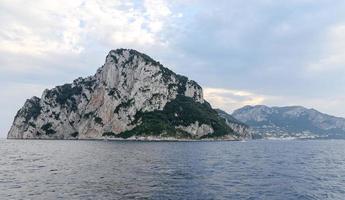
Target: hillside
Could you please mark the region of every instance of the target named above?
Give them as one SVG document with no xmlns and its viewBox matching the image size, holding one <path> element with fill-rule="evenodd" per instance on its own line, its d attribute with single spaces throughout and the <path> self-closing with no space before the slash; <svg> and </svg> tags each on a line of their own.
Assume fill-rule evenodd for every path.
<svg viewBox="0 0 345 200">
<path fill-rule="evenodd" d="M 237 119 L 249 125 L 253 131 L 255 135 L 263 137 L 287 137 L 310 138 L 345 138 L 345 119 L 343 118 L 336 117 L 322 113 L 314 109 L 308 109 L 300 106 L 278 107 L 270 107 L 262 105 L 256 106 L 246 106 L 233 112 L 233 116 Z"/>
</svg>

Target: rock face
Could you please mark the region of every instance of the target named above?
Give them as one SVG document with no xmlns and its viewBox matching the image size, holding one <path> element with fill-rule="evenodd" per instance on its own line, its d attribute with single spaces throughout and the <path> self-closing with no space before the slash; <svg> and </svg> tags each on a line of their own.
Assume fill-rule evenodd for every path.
<svg viewBox="0 0 345 200">
<path fill-rule="evenodd" d="M 289 137 L 306 138 L 345 138 L 345 119 L 324 114 L 314 109 L 308 109 L 300 106 L 280 107 L 269 107 L 261 105 L 256 106 L 246 106 L 233 112 L 233 116 L 237 119 L 242 121 L 250 126 L 253 131 L 253 134 L 257 137 L 262 137 L 267 138 L 272 137 L 285 138 Z"/>
<path fill-rule="evenodd" d="M 146 137 L 166 137 L 198 139 L 203 138 L 226 138 L 241 139 L 242 135 L 232 129 L 203 98 L 202 88 L 195 82 L 183 76 L 176 74 L 163 66 L 148 56 L 134 50 L 126 49 L 111 50 L 106 58 L 105 64 L 92 76 L 85 78 L 79 78 L 70 83 L 44 91 L 41 98 L 33 97 L 25 102 L 24 106 L 20 109 L 15 117 L 13 124 L 8 134 L 8 138 L 25 139 L 81 139 L 111 137 L 125 138 Z"/>
<path fill-rule="evenodd" d="M 222 110 L 218 109 L 215 109 L 220 117 L 224 118 L 226 121 L 227 125 L 231 127 L 235 132 L 239 133 L 242 138 L 248 139 L 252 139 L 252 136 L 250 127 L 244 123 L 238 120 L 231 115 Z"/>
</svg>

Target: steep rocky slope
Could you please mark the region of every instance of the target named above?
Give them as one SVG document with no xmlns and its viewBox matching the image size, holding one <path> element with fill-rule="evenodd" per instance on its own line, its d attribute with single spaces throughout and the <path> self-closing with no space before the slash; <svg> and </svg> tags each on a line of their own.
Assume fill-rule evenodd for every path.
<svg viewBox="0 0 345 200">
<path fill-rule="evenodd" d="M 79 78 L 70 83 L 44 91 L 41 98 L 33 97 L 25 102 L 24 106 L 20 109 L 15 117 L 13 124 L 8 134 L 8 138 L 35 139 L 80 139 L 110 137 L 123 138 L 153 137 L 158 138 L 185 138 L 194 139 L 207 138 L 240 139 L 246 136 L 232 129 L 203 98 L 202 88 L 195 82 L 183 76 L 176 74 L 148 56 L 134 50 L 126 49 L 111 50 L 106 58 L 105 64 L 92 76 L 85 78 Z"/>
<path fill-rule="evenodd" d="M 255 135 L 265 137 L 288 137 L 311 138 L 345 138 L 345 119 L 328 115 L 320 112 L 314 109 L 308 109 L 300 106 L 278 107 L 269 107 L 261 105 L 256 106 L 246 106 L 233 112 L 233 116 L 237 119 L 249 125 L 252 129 Z"/>
<path fill-rule="evenodd" d="M 231 127 L 234 131 L 238 133 L 244 137 L 248 139 L 251 139 L 252 137 L 251 130 L 249 126 L 233 117 L 233 116 L 224 111 L 220 109 L 215 109 L 220 117 L 224 118 L 226 121 L 227 125 Z"/>
</svg>

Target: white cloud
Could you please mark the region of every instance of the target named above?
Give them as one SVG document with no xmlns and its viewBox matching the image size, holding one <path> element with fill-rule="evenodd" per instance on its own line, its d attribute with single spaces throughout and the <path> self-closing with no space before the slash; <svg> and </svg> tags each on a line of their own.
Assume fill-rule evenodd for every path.
<svg viewBox="0 0 345 200">
<path fill-rule="evenodd" d="M 326 37 L 326 41 L 324 47 L 323 52 L 320 58 L 315 62 L 313 62 L 307 66 L 308 70 L 318 72 L 330 71 L 342 69 L 345 69 L 345 25 L 341 24 L 337 24 L 339 25 L 331 26 L 327 32 Z"/>
<path fill-rule="evenodd" d="M 124 0 L 123 1 L 103 0 L 86 1 L 80 0 L 67 0 L 51 1 L 39 0 L 32 2 L 18 0 L 14 1 L 5 0 L 0 2 L 1 11 L 0 20 L 7 23 L 2 23 L 0 31 L 0 51 L 7 52 L 40 56 L 49 53 L 80 53 L 90 41 L 93 41 L 111 46 L 133 46 L 156 45 L 165 44 L 159 35 L 172 13 L 165 1 L 159 0 L 146 0 L 143 5 L 137 6 Z"/>
<path fill-rule="evenodd" d="M 273 30 L 272 30 L 274 35 L 280 37 L 289 36 L 293 30 L 293 26 L 292 28 L 291 25 L 287 23 L 283 23 L 281 24 L 280 24 L 273 28 Z"/>
<path fill-rule="evenodd" d="M 38 56 L 50 52 L 57 52 L 78 53 L 83 49 L 80 43 L 80 34 L 79 21 L 72 17 L 71 16 L 79 1 L 73 1 L 74 3 L 70 1 L 61 1 L 61 3 L 50 1 L 39 0 L 34 3 L 25 1 L 3 1 L 0 3 L 3 10 L 0 16 L 0 21 L 6 21 L 6 23 L 2 23 L 0 31 L 0 51 L 22 54 L 28 54 Z"/>
<path fill-rule="evenodd" d="M 206 100 L 210 102 L 213 107 L 223 109 L 228 112 L 232 112 L 233 110 L 237 109 L 246 105 L 255 105 L 262 104 L 268 97 L 261 95 L 256 94 L 246 91 L 228 89 L 220 88 L 204 88 L 204 95 Z"/>
<path fill-rule="evenodd" d="M 170 16 L 172 13 L 169 8 L 166 2 L 161 0 L 145 0 L 144 5 L 145 5 L 146 13 L 145 13 L 148 17 L 149 20 L 148 25 L 151 31 L 151 32 L 155 33 L 161 31 L 164 25 L 162 19 L 163 19 Z"/>
</svg>

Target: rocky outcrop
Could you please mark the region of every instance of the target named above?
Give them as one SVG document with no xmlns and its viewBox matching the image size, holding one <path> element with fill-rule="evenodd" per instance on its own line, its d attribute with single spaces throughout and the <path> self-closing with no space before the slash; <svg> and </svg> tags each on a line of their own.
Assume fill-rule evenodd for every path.
<svg viewBox="0 0 345 200">
<path fill-rule="evenodd" d="M 213 129 L 210 125 L 202 124 L 200 126 L 198 121 L 194 122 L 196 123 L 191 123 L 190 125 L 186 126 L 182 126 L 182 125 L 175 127 L 176 129 L 184 131 L 193 135 L 193 136 L 200 137 L 201 137 L 207 134 L 211 134 L 215 132 L 214 131 Z"/>
<path fill-rule="evenodd" d="M 152 136 L 163 137 L 190 138 L 194 139 L 230 137 L 236 139 L 240 139 L 241 135 L 226 124 L 203 98 L 202 88 L 195 82 L 183 76 L 176 74 L 148 56 L 134 50 L 126 49 L 111 50 L 106 58 L 105 64 L 92 76 L 85 78 L 79 78 L 70 83 L 44 91 L 41 98 L 34 97 L 27 101 L 16 115 L 12 126 L 8 134 L 8 138 L 35 139 L 81 139 L 111 137 L 127 138 Z"/>
<path fill-rule="evenodd" d="M 345 138 L 345 119 L 328 115 L 320 112 L 314 109 L 309 109 L 299 106 L 277 107 L 270 107 L 262 105 L 255 106 L 246 106 L 235 111 L 234 110 L 233 116 L 237 119 L 242 121 L 250 126 L 253 132 L 256 137 L 271 138 L 289 138 L 293 137 L 298 138 Z"/>
<path fill-rule="evenodd" d="M 252 139 L 252 135 L 250 127 L 244 123 L 238 120 L 231 115 L 222 110 L 218 109 L 216 109 L 218 115 L 226 120 L 226 124 L 230 127 L 237 133 L 239 134 L 241 138 L 248 139 Z"/>
</svg>

